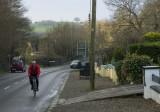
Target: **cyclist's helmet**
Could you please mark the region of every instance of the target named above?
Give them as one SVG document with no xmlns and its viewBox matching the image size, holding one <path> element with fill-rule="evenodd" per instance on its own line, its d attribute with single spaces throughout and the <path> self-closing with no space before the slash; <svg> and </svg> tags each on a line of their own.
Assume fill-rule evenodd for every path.
<svg viewBox="0 0 160 112">
<path fill-rule="evenodd" d="M 36 61 L 32 61 L 32 66 L 35 67 L 36 63 Z"/>
</svg>

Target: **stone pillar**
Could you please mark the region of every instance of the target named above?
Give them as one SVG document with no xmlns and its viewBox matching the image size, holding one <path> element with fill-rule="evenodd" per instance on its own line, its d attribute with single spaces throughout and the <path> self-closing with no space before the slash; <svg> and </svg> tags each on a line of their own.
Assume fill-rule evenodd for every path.
<svg viewBox="0 0 160 112">
<path fill-rule="evenodd" d="M 159 71 L 160 67 L 160 66 L 143 66 L 143 70 L 144 76 L 143 77 L 144 91 L 144 98 L 146 99 L 151 98 L 151 91 L 150 86 L 155 85 L 160 85 L 158 84 L 157 83 L 152 81 L 152 74 L 156 75 L 156 76 L 160 77 Z"/>
</svg>

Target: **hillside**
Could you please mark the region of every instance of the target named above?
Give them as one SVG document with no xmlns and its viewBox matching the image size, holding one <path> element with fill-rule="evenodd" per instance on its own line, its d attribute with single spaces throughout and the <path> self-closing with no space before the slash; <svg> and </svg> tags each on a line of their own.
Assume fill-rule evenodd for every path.
<svg viewBox="0 0 160 112">
<path fill-rule="evenodd" d="M 33 27 L 33 32 L 39 34 L 44 34 L 47 30 L 48 29 L 55 27 L 58 23 L 58 22 L 53 21 L 49 20 L 48 21 L 44 21 L 36 22 L 33 24 L 31 24 L 32 29 Z"/>
<path fill-rule="evenodd" d="M 61 21 L 63 22 L 58 22 L 50 20 L 44 20 L 42 21 L 41 21 L 30 24 L 33 29 L 33 32 L 32 36 L 35 37 L 42 37 L 48 29 L 50 29 L 56 27 L 56 25 L 66 23 L 66 22 Z M 73 23 L 75 22 L 70 22 Z M 80 24 L 82 24 L 81 22 Z"/>
</svg>

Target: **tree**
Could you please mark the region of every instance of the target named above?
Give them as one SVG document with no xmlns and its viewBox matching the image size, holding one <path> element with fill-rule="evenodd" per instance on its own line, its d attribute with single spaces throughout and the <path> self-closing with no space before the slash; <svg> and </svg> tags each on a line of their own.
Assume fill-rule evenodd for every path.
<svg viewBox="0 0 160 112">
<path fill-rule="evenodd" d="M 80 20 L 80 18 L 79 17 L 75 17 L 74 20 L 75 21 L 78 23 Z"/>
<path fill-rule="evenodd" d="M 144 4 L 144 8 L 143 8 L 141 16 L 144 18 L 145 18 L 144 23 L 145 32 L 147 33 L 148 32 L 160 32 L 160 21 L 159 23 L 160 15 L 160 1 L 158 0 L 146 0 L 146 2 Z"/>
<path fill-rule="evenodd" d="M 86 34 L 84 29 L 83 31 L 83 28 L 86 26 L 82 26 L 79 24 L 72 23 L 66 22 L 65 23 L 61 23 L 59 24 L 55 27 L 51 29 L 46 32 L 46 36 L 45 37 L 40 39 L 39 46 L 39 52 L 44 52 L 49 59 L 51 59 L 58 60 L 58 61 L 66 58 L 70 58 L 76 56 L 77 50 L 77 42 L 81 41 L 85 42 L 85 39 L 84 39 L 86 36 L 82 34 Z"/>
<path fill-rule="evenodd" d="M 28 23 L 28 19 L 23 16 L 24 12 L 26 11 L 21 2 L 21 0 L 0 0 L 0 51 L 2 52 L 0 55 L 0 60 L 3 64 L 4 63 L 1 69 L 7 68 L 7 62 L 8 62 L 7 58 L 8 54 L 11 54 L 13 56 L 24 55 L 25 53 L 25 49 L 27 45 L 26 40 L 26 36 L 27 34 L 30 30 Z"/>
<path fill-rule="evenodd" d="M 118 22 L 117 25 L 124 26 L 124 27 L 129 26 L 133 28 L 134 28 L 135 31 L 141 36 L 143 32 L 142 31 L 142 23 L 144 18 L 142 18 L 138 15 L 141 13 L 141 9 L 143 1 L 144 0 L 105 0 L 105 4 L 112 7 L 116 9 L 116 10 L 115 14 L 114 19 L 119 21 L 116 22 Z"/>
</svg>

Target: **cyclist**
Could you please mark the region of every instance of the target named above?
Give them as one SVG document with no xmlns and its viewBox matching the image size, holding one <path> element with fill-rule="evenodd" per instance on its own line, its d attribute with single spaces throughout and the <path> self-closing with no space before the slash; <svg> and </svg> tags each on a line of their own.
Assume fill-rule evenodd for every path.
<svg viewBox="0 0 160 112">
<path fill-rule="evenodd" d="M 39 89 L 38 88 L 39 84 L 39 80 L 38 79 L 40 75 L 40 68 L 38 64 L 36 64 L 36 61 L 32 61 L 32 63 L 29 67 L 28 72 L 28 76 L 30 80 L 31 88 L 31 90 L 33 90 L 33 86 L 32 77 L 36 77 L 37 87 L 37 92 Z"/>
</svg>

